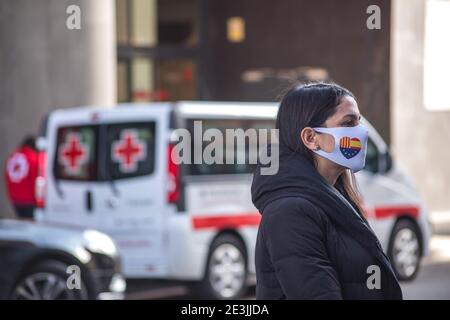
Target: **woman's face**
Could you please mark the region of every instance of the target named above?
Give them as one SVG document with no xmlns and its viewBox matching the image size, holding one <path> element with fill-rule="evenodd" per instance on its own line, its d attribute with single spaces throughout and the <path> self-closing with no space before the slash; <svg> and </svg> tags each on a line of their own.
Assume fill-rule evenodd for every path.
<svg viewBox="0 0 450 320">
<path fill-rule="evenodd" d="M 336 127 L 353 127 L 359 125 L 361 117 L 357 103 L 353 97 L 346 96 L 341 99 L 341 103 L 336 107 L 336 112 L 332 116 L 327 119 L 325 123 L 325 127 L 331 128 Z M 316 144 L 323 150 L 327 152 L 332 152 L 335 146 L 335 142 L 333 136 L 325 133 L 316 134 Z"/>
</svg>

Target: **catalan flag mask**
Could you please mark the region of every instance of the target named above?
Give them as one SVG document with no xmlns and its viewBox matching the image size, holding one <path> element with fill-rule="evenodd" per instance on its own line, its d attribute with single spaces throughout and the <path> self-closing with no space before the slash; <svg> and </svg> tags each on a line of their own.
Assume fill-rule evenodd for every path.
<svg viewBox="0 0 450 320">
<path fill-rule="evenodd" d="M 353 127 L 343 127 L 327 128 L 321 127 L 313 129 L 317 132 L 329 134 L 333 136 L 335 141 L 335 149 L 331 152 L 327 152 L 323 150 L 314 150 L 314 152 L 340 165 L 352 170 L 354 172 L 358 172 L 364 168 L 367 148 L 368 130 L 364 125 L 360 124 Z"/>
</svg>

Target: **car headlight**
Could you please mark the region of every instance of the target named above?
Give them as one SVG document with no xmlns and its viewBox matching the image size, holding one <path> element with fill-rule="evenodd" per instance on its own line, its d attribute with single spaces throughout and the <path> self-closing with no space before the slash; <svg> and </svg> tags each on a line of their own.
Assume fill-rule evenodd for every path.
<svg viewBox="0 0 450 320">
<path fill-rule="evenodd" d="M 114 256 L 117 255 L 117 250 L 115 245 L 111 238 L 105 234 L 95 230 L 86 230 L 83 235 L 86 240 L 86 248 L 93 252 Z"/>
<path fill-rule="evenodd" d="M 109 288 L 111 292 L 123 293 L 126 289 L 126 282 L 123 276 L 119 274 L 116 274 L 112 277 L 111 282 Z"/>
</svg>

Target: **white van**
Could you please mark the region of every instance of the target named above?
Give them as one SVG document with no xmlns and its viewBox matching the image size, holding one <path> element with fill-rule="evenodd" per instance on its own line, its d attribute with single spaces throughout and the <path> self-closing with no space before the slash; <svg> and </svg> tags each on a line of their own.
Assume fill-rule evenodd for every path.
<svg viewBox="0 0 450 320">
<path fill-rule="evenodd" d="M 248 276 L 255 273 L 254 250 L 260 216 L 251 201 L 250 189 L 253 165 L 244 164 L 226 165 L 208 165 L 204 164 L 176 165 L 169 156 L 174 145 L 174 129 L 184 128 L 192 132 L 194 120 L 202 120 L 203 128 L 231 129 L 236 128 L 273 128 L 278 105 L 269 103 L 179 102 L 175 103 L 124 104 L 112 109 L 100 108 L 78 108 L 53 111 L 46 118 L 44 127 L 45 150 L 47 154 L 45 204 L 38 214 L 38 219 L 98 229 L 110 235 L 115 241 L 122 255 L 124 273 L 127 278 L 151 278 L 194 281 L 213 298 L 236 298 L 244 292 Z M 412 279 L 417 273 L 421 256 L 426 253 L 430 231 L 426 211 L 414 187 L 392 162 L 386 145 L 376 131 L 367 122 L 370 130 L 366 169 L 356 174 L 364 197 L 368 218 L 386 251 L 390 255 L 399 279 Z"/>
</svg>

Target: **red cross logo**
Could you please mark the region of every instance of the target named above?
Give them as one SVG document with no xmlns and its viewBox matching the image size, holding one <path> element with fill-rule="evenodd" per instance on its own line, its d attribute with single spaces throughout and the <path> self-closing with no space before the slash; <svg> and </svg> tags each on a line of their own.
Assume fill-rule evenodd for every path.
<svg viewBox="0 0 450 320">
<path fill-rule="evenodd" d="M 27 177 L 29 170 L 29 165 L 28 161 L 26 157 L 23 153 L 18 153 L 14 155 L 7 162 L 7 173 L 9 177 L 12 182 L 17 183 L 21 182 L 23 179 Z"/>
<path fill-rule="evenodd" d="M 64 169 L 68 175 L 79 175 L 81 170 L 81 166 L 87 163 L 88 159 L 88 149 L 85 144 L 81 143 L 81 139 L 79 134 L 74 132 L 67 134 L 65 143 L 60 147 L 59 152 L 59 159 L 60 163 L 64 166 Z"/>
<path fill-rule="evenodd" d="M 120 139 L 112 143 L 112 160 L 119 163 L 119 167 L 122 172 L 131 173 L 137 171 L 138 167 L 138 162 L 146 159 L 146 143 L 138 138 L 138 134 L 136 130 L 129 129 L 121 131 Z"/>
</svg>

